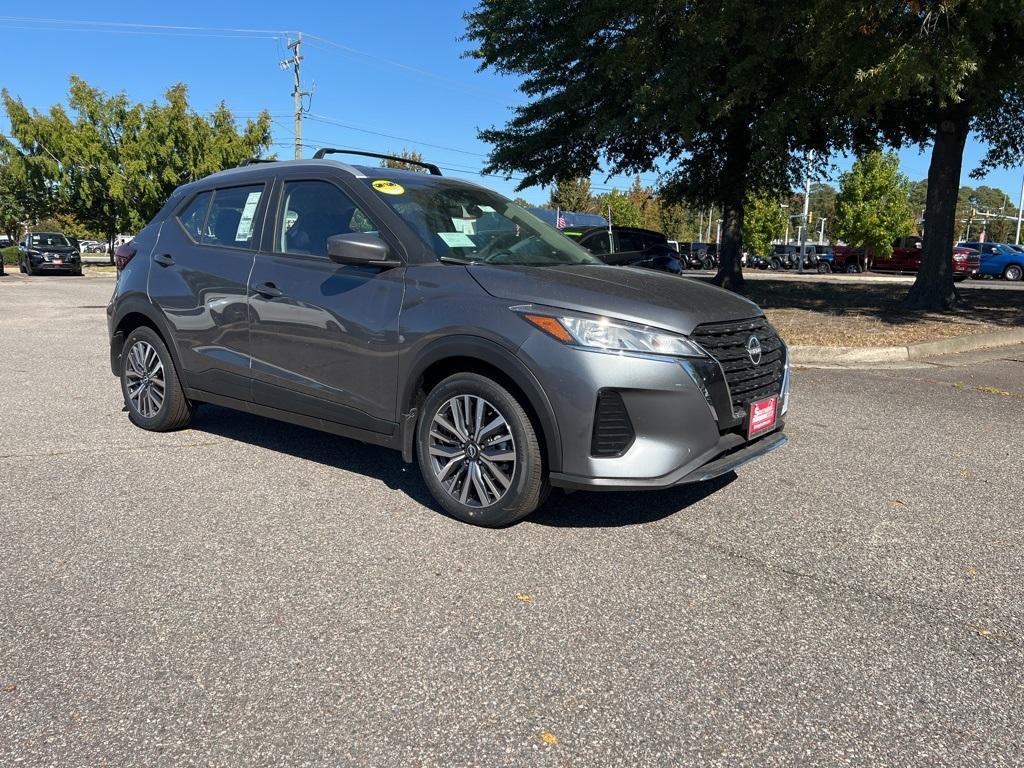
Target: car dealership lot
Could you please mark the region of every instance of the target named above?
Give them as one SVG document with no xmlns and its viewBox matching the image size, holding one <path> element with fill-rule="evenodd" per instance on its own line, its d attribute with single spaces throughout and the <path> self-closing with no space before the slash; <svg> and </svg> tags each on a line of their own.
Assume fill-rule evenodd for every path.
<svg viewBox="0 0 1024 768">
<path fill-rule="evenodd" d="M 1023 761 L 1024 689 L 1024 474 L 1024 349 L 1007 349 L 901 370 L 799 370 L 788 425 L 791 445 L 715 483 L 650 494 L 557 494 L 527 522 L 496 532 L 460 524 L 434 511 L 418 472 L 396 453 L 222 409 L 202 408 L 189 431 L 155 435 L 130 426 L 109 368 L 103 307 L 113 288 L 109 278 L 27 278 L 11 274 L 0 285 L 0 765 L 372 764 L 376 765 L 951 764 L 1015 765 Z"/>
</svg>

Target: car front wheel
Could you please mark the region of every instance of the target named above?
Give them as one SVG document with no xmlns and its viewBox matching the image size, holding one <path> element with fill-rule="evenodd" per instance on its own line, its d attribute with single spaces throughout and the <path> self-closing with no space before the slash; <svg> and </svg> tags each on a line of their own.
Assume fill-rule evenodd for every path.
<svg viewBox="0 0 1024 768">
<path fill-rule="evenodd" d="M 819 262 L 817 269 L 818 272 L 824 274 L 831 273 L 831 268 L 829 264 L 825 262 Z"/>
<path fill-rule="evenodd" d="M 1009 265 L 1004 271 L 1004 279 L 1011 281 L 1020 281 L 1024 275 L 1024 269 L 1018 265 Z"/>
<path fill-rule="evenodd" d="M 419 412 L 416 440 L 417 459 L 424 479 L 433 496 L 450 515 L 462 521 L 488 527 L 508 525 L 529 515 L 544 501 L 549 488 L 537 433 L 524 408 L 508 390 L 489 378 L 473 373 L 460 373 L 445 379 L 432 389 Z"/>
<path fill-rule="evenodd" d="M 850 262 L 846 264 L 845 271 L 849 274 L 853 274 L 860 273 L 861 269 L 856 263 Z"/>
<path fill-rule="evenodd" d="M 121 383 L 125 404 L 128 410 L 130 420 L 139 427 L 153 431 L 168 431 L 182 428 L 190 422 L 192 408 L 181 386 L 169 351 L 158 334 L 151 328 L 144 326 L 132 330 L 124 344 L 121 359 L 122 364 Z"/>
</svg>

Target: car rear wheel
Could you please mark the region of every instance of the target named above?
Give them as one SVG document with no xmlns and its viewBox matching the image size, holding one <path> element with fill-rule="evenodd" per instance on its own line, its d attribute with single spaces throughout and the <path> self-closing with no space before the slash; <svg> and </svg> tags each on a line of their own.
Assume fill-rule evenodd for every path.
<svg viewBox="0 0 1024 768">
<path fill-rule="evenodd" d="M 780 259 L 776 258 L 772 258 L 769 262 L 768 269 L 775 271 L 782 270 L 782 263 Z"/>
<path fill-rule="evenodd" d="M 1020 281 L 1024 275 L 1024 269 L 1018 265 L 1008 265 L 1004 271 L 1004 279 L 1011 281 Z"/>
<path fill-rule="evenodd" d="M 149 327 L 143 326 L 131 332 L 125 342 L 121 358 L 122 363 L 121 386 L 130 420 L 139 427 L 153 431 L 168 431 L 182 428 L 190 422 L 192 408 L 181 386 L 169 351 L 157 333 Z"/>
<path fill-rule="evenodd" d="M 824 274 L 831 273 L 831 267 L 828 263 L 824 262 L 819 262 L 817 267 L 817 271 Z"/>
<path fill-rule="evenodd" d="M 533 512 L 546 498 L 548 485 L 537 433 L 523 407 L 509 391 L 492 380 L 478 374 L 460 373 L 447 378 L 431 390 L 420 411 L 416 439 L 417 458 L 423 478 L 432 494 L 448 514 L 462 521 L 488 527 L 500 527 L 516 522 Z"/>
<path fill-rule="evenodd" d="M 714 269 L 714 264 L 713 260 L 709 258 L 704 258 L 701 267 L 705 270 L 710 270 Z"/>
<path fill-rule="evenodd" d="M 845 267 L 845 272 L 851 274 L 861 273 L 861 269 L 858 264 L 852 262 L 848 262 Z"/>
</svg>

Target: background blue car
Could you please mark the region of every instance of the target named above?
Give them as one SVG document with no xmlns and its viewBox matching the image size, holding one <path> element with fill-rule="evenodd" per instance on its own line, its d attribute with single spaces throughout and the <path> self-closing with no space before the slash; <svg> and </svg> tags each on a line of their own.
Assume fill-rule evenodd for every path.
<svg viewBox="0 0 1024 768">
<path fill-rule="evenodd" d="M 957 246 L 975 249 L 980 252 L 980 264 L 978 276 L 1002 277 L 1008 280 L 1019 281 L 1024 277 L 1024 254 L 1007 244 L 986 242 L 961 242 Z"/>
</svg>

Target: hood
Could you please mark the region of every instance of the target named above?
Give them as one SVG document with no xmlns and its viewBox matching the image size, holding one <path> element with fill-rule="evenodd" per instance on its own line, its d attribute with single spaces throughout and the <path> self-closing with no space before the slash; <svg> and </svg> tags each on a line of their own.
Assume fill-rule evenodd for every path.
<svg viewBox="0 0 1024 768">
<path fill-rule="evenodd" d="M 51 246 L 41 245 L 34 245 L 29 248 L 31 251 L 42 254 L 46 253 L 62 255 L 65 254 L 69 254 L 77 252 L 77 249 L 72 246 L 55 245 Z"/>
<path fill-rule="evenodd" d="M 755 304 L 737 295 L 697 280 L 647 269 L 594 265 L 546 267 L 471 265 L 466 269 L 486 292 L 511 304 L 537 304 L 610 317 L 661 328 L 687 335 L 697 326 L 704 323 L 738 320 L 761 316 L 762 312 Z"/>
</svg>

